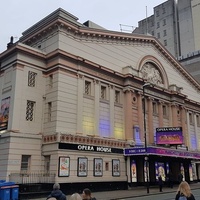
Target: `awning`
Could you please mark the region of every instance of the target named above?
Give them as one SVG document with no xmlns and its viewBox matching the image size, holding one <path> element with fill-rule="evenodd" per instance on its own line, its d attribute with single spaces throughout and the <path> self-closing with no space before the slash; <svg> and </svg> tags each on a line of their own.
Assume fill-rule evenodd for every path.
<svg viewBox="0 0 200 200">
<path fill-rule="evenodd" d="M 182 158 L 193 159 L 200 160 L 200 152 L 194 152 L 183 150 L 174 149 L 158 147 L 148 147 L 145 149 L 144 147 L 140 148 L 135 147 L 133 148 L 125 148 L 124 151 L 124 156 L 141 155 L 156 155 L 160 156 L 177 157 Z"/>
</svg>

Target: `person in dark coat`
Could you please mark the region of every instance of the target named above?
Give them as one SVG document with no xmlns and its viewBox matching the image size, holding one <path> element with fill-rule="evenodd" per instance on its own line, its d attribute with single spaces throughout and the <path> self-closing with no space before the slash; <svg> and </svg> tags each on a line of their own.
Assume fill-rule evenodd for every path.
<svg viewBox="0 0 200 200">
<path fill-rule="evenodd" d="M 60 189 L 60 185 L 57 183 L 56 182 L 53 186 L 53 189 L 51 193 L 47 198 L 48 199 L 53 198 L 51 197 L 56 198 L 56 200 L 67 200 L 66 196 Z"/>
<path fill-rule="evenodd" d="M 158 179 L 159 191 L 162 192 L 163 182 L 161 175 L 159 175 Z"/>
<path fill-rule="evenodd" d="M 191 191 L 189 184 L 185 181 L 182 181 L 179 185 L 175 199 L 175 200 L 179 200 L 179 197 L 184 196 L 182 197 L 186 197 L 187 200 L 195 200 L 195 198 Z"/>
</svg>

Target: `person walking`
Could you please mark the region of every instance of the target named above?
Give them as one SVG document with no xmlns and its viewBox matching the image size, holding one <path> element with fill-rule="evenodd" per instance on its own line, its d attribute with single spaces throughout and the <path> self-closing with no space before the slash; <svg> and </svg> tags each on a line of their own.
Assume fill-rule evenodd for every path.
<svg viewBox="0 0 200 200">
<path fill-rule="evenodd" d="M 85 200 L 96 200 L 96 198 L 94 197 L 92 197 L 91 192 L 91 190 L 87 188 L 86 187 L 83 191 L 82 195 L 82 199 Z"/>
<path fill-rule="evenodd" d="M 159 175 L 158 179 L 159 191 L 162 192 L 163 190 L 162 189 L 163 185 L 163 181 L 161 175 Z"/>
<path fill-rule="evenodd" d="M 195 198 L 191 191 L 189 184 L 185 181 L 182 181 L 179 185 L 176 196 L 175 195 L 175 200 L 195 200 Z"/>
<path fill-rule="evenodd" d="M 60 190 L 60 186 L 59 183 L 55 183 L 53 186 L 53 189 L 51 193 L 47 198 L 47 199 L 54 198 L 57 200 L 67 200 L 66 195 Z"/>
</svg>

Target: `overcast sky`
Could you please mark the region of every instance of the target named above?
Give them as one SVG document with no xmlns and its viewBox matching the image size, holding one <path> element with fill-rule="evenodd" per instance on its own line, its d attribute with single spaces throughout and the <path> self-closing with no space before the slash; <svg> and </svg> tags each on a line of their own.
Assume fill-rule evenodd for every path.
<svg viewBox="0 0 200 200">
<path fill-rule="evenodd" d="M 88 20 L 90 20 L 107 29 L 117 31 L 121 31 L 120 28 L 129 30 L 133 27 L 137 26 L 139 21 L 143 19 L 147 16 L 153 15 L 153 7 L 154 7 L 168 0 L 1 0 L 0 7 L 1 7 L 0 16 L 0 53 L 6 49 L 11 36 L 14 36 L 14 43 L 22 36 L 22 32 L 24 31 L 49 14 L 60 7 L 79 18 L 79 22 L 83 23 Z M 120 26 L 120 24 L 129 26 Z"/>
</svg>

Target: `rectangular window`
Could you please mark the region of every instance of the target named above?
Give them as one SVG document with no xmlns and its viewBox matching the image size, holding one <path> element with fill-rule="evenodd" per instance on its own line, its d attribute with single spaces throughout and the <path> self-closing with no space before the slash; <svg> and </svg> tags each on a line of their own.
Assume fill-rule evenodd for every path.
<svg viewBox="0 0 200 200">
<path fill-rule="evenodd" d="M 157 28 L 160 28 L 160 22 L 157 22 Z"/>
<path fill-rule="evenodd" d="M 116 103 L 120 103 L 120 91 L 115 90 L 115 101 Z"/>
<path fill-rule="evenodd" d="M 21 160 L 21 170 L 22 172 L 26 172 L 30 171 L 30 164 L 31 156 L 29 155 L 22 155 Z"/>
<path fill-rule="evenodd" d="M 33 101 L 29 101 L 28 99 L 27 103 L 26 112 L 26 120 L 29 121 L 33 121 L 34 117 L 34 112 L 35 102 Z"/>
<path fill-rule="evenodd" d="M 90 95 L 91 95 L 91 82 L 87 81 L 85 81 L 85 94 Z"/>
<path fill-rule="evenodd" d="M 157 33 L 157 37 L 159 40 L 160 36 L 160 33 Z"/>
<path fill-rule="evenodd" d="M 152 103 L 153 109 L 153 114 L 156 115 L 158 114 L 157 109 L 157 103 L 155 102 Z"/>
<path fill-rule="evenodd" d="M 164 46 L 167 46 L 167 40 L 164 40 Z"/>
<path fill-rule="evenodd" d="M 151 34 L 152 34 L 153 37 L 154 35 L 154 31 L 153 30 Z"/>
<path fill-rule="evenodd" d="M 163 26 L 167 25 L 166 24 L 166 19 L 164 19 L 163 22 Z"/>
<path fill-rule="evenodd" d="M 162 8 L 162 13 L 165 14 L 166 12 L 165 7 Z"/>
<path fill-rule="evenodd" d="M 199 115 L 196 115 L 196 118 L 197 126 L 200 126 L 200 119 Z"/>
<path fill-rule="evenodd" d="M 52 110 L 52 102 L 48 102 L 48 122 L 52 121 L 51 120 Z"/>
<path fill-rule="evenodd" d="M 53 74 L 49 75 L 49 88 L 52 88 L 53 86 Z"/>
<path fill-rule="evenodd" d="M 191 113 L 189 113 L 189 120 L 190 124 L 193 124 L 193 114 Z"/>
<path fill-rule="evenodd" d="M 101 86 L 101 99 L 106 99 L 106 87 L 105 86 Z"/>
<path fill-rule="evenodd" d="M 50 156 L 44 156 L 44 171 L 48 173 L 49 173 L 50 169 Z"/>
<path fill-rule="evenodd" d="M 167 30 L 164 30 L 163 33 L 164 38 L 167 34 Z"/>
<path fill-rule="evenodd" d="M 162 106 L 163 112 L 163 116 L 165 116 L 166 118 L 167 114 L 167 106 L 165 105 Z"/>
<path fill-rule="evenodd" d="M 156 17 L 159 17 L 159 10 L 157 10 L 156 13 Z"/>
<path fill-rule="evenodd" d="M 30 71 L 28 73 L 28 86 L 31 87 L 35 87 L 36 83 L 36 79 L 37 73 Z"/>
</svg>

